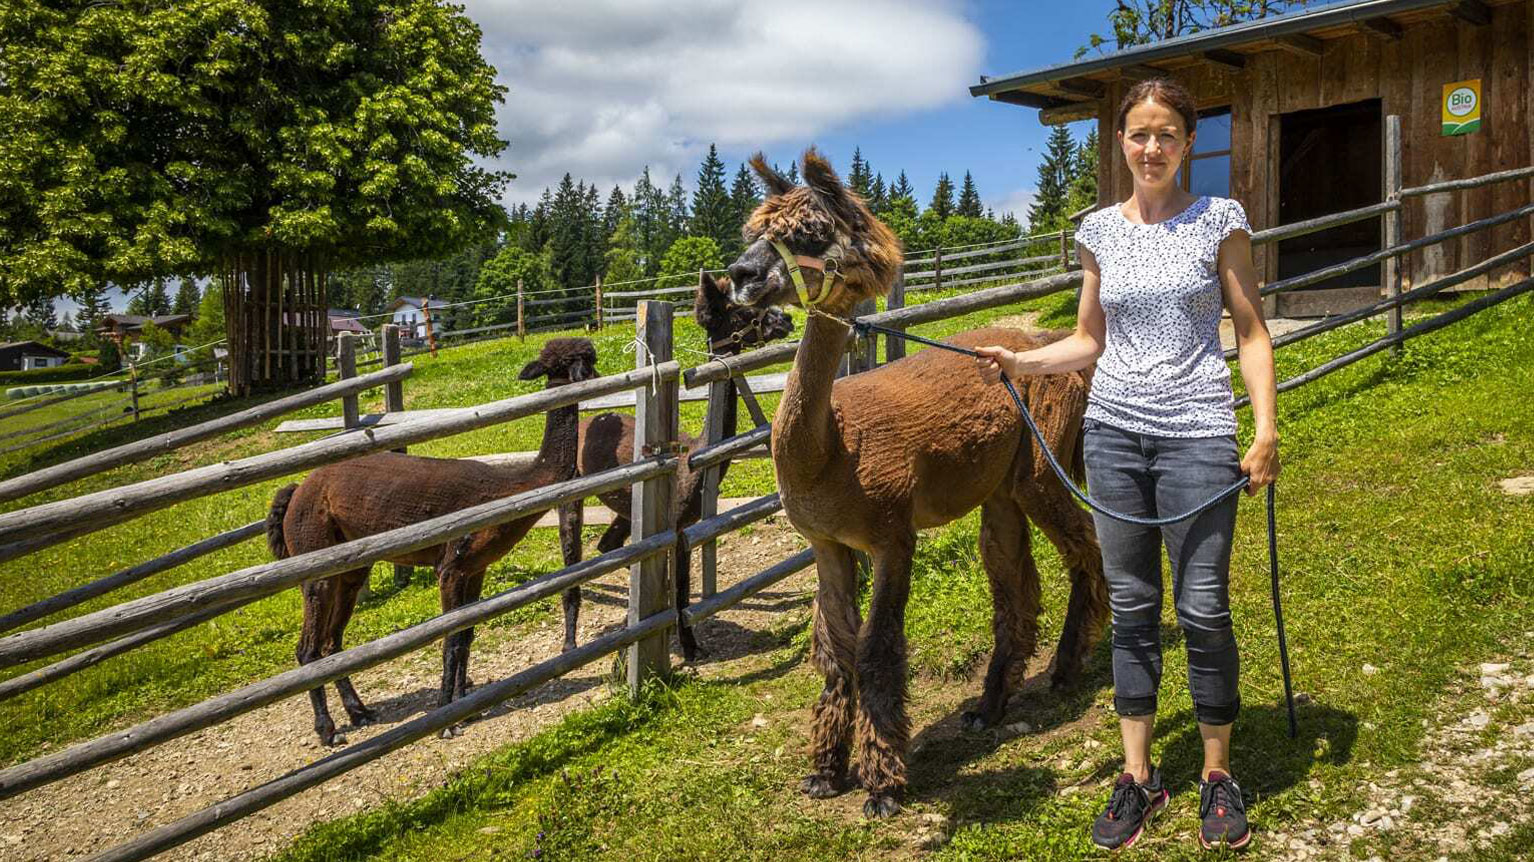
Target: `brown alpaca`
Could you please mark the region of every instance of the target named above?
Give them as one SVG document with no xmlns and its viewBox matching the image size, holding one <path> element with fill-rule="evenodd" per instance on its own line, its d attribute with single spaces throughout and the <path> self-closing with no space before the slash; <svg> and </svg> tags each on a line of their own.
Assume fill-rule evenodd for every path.
<svg viewBox="0 0 1534 862">
<path fill-rule="evenodd" d="M 1056 545 L 1071 573 L 1072 591 L 1052 681 L 1061 686 L 1075 679 L 1107 619 L 1106 588 L 1093 524 L 1049 470 L 1003 386 L 984 384 L 972 359 L 933 348 L 866 373 L 835 380 L 849 330 L 843 322 L 858 301 L 885 293 L 901 259 L 900 241 L 838 179 L 828 163 L 812 149 L 803 156 L 806 187 L 795 187 L 756 156 L 752 162 L 770 194 L 745 225 L 748 248 L 729 268 L 735 302 L 744 305 L 801 304 L 786 265 L 770 241 L 782 241 L 803 267 L 836 258 L 841 275 L 829 284 L 811 268 L 804 275 L 817 314 L 810 314 L 773 423 L 772 454 L 784 511 L 813 547 L 818 571 L 810 660 L 825 676 L 825 688 L 813 710 L 812 769 L 802 789 L 813 798 L 837 794 L 846 782 L 855 726 L 859 750 L 857 777 L 867 792 L 865 816 L 887 816 L 898 812 L 906 780 L 905 758 L 910 730 L 905 704 L 907 671 L 904 620 L 917 530 L 945 524 L 981 506 L 981 550 L 993 597 L 994 649 L 977 709 L 963 717 L 966 728 L 996 725 L 1037 648 L 1040 580 L 1031 555 L 1028 518 Z M 1076 454 L 1087 386 L 1079 374 L 1023 378 L 1017 385 L 1056 452 Z M 1020 351 L 1056 338 L 997 328 L 962 333 L 949 340 L 965 347 L 998 343 Z M 872 555 L 874 574 L 868 620 L 860 621 L 854 550 Z"/>
<path fill-rule="evenodd" d="M 726 276 L 716 280 L 704 272 L 695 296 L 694 317 L 708 335 L 711 354 L 730 357 L 744 350 L 785 336 L 793 331 L 793 320 L 775 308 L 755 309 L 736 306 L 729 302 L 730 282 Z M 586 476 L 633 461 L 634 419 L 628 414 L 603 413 L 581 421 L 578 472 Z M 631 489 L 626 487 L 599 495 L 599 499 L 615 514 L 611 525 L 599 540 L 598 549 L 602 554 L 622 546 L 630 536 Z M 702 473 L 689 471 L 684 460 L 678 467 L 678 531 L 698 521 L 702 514 Z M 690 603 L 690 550 L 680 535 L 671 559 L 677 609 L 684 608 Z M 581 596 L 580 587 L 571 587 L 564 595 L 565 652 L 574 649 Z M 690 625 L 679 624 L 678 637 L 685 660 L 694 661 L 700 651 Z M 737 406 L 733 390 L 724 412 L 722 433 L 725 438 L 736 434 Z M 561 542 L 568 556 L 581 552 L 578 535 L 571 546 L 570 525 L 561 521 Z M 681 442 L 689 452 L 701 446 L 700 440 L 680 431 Z M 728 468 L 729 461 L 720 463 L 721 481 Z"/>
<path fill-rule="evenodd" d="M 438 459 L 391 453 L 377 454 L 319 468 L 300 483 L 278 490 L 265 523 L 269 547 L 279 560 L 410 524 L 575 477 L 578 408 L 575 404 L 547 411 L 541 448 L 532 464 L 511 469 L 469 460 Z M 510 551 L 528 532 L 543 513 L 536 513 L 389 560 L 398 564 L 435 567 L 443 612 L 480 599 L 485 569 Z M 370 573 L 370 566 L 303 584 L 304 618 L 296 656 L 301 665 L 339 651 L 360 590 Z M 596 351 L 587 339 L 565 338 L 550 340 L 519 375 L 525 381 L 547 375 L 549 388 L 596 377 Z M 444 640 L 440 705 L 466 694 L 468 657 L 474 629 L 465 629 Z M 317 733 L 325 746 L 343 743 L 330 716 L 323 686 L 310 691 Z M 362 703 L 348 676 L 334 683 L 354 727 L 374 721 L 374 714 Z M 561 509 L 562 518 L 578 511 L 578 505 Z"/>
</svg>

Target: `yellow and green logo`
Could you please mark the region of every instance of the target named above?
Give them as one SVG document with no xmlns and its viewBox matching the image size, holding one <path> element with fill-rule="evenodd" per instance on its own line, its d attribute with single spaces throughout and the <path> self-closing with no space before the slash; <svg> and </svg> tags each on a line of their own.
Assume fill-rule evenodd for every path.
<svg viewBox="0 0 1534 862">
<path fill-rule="evenodd" d="M 1479 79 L 1444 84 L 1442 110 L 1442 135 L 1448 136 L 1468 134 L 1480 130 L 1482 110 L 1481 83 Z"/>
</svg>

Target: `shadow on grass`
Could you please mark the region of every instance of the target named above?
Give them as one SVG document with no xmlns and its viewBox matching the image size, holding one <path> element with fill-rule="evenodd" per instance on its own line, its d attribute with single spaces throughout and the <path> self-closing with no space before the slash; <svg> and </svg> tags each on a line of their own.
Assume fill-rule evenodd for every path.
<svg viewBox="0 0 1534 862">
<path fill-rule="evenodd" d="M 1359 724 L 1355 713 L 1309 704 L 1297 708 L 1298 738 L 1290 739 L 1286 705 L 1243 705 L 1232 734 L 1232 765 L 1248 798 L 1276 795 L 1307 779 L 1317 762 L 1337 766 L 1350 762 Z M 1164 740 L 1160 767 L 1171 792 L 1196 792 L 1203 760 L 1203 743 L 1191 710 L 1185 709 L 1158 721 L 1158 736 Z M 1110 772 L 1119 768 L 1116 762 L 1111 765 Z"/>
</svg>

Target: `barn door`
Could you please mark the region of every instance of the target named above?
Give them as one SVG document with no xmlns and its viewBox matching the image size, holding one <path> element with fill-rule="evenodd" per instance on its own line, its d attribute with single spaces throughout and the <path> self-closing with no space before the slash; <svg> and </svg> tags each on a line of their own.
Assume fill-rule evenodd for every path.
<svg viewBox="0 0 1534 862">
<path fill-rule="evenodd" d="M 1380 202 L 1383 196 L 1381 103 L 1378 99 L 1332 107 L 1284 114 L 1280 117 L 1279 180 L 1279 224 L 1287 224 Z M 1296 276 L 1380 249 L 1380 225 L 1375 218 L 1279 242 L 1277 266 L 1279 279 Z M 1378 300 L 1382 268 L 1377 264 L 1299 290 L 1279 294 L 1277 312 L 1283 317 L 1315 317 L 1344 312 Z"/>
</svg>

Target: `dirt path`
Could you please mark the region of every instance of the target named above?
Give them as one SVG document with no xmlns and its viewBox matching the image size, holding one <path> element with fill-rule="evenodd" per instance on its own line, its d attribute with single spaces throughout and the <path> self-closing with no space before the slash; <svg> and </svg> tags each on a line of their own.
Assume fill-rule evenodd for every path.
<svg viewBox="0 0 1534 862">
<path fill-rule="evenodd" d="M 0 857 L 16 862 L 70 858 L 96 852 L 298 768 L 327 754 L 315 738 L 308 699 L 296 697 L 247 713 L 226 724 L 171 741 L 156 748 L 0 803 Z M 607 681 L 611 661 L 600 660 L 572 674 L 539 687 L 496 710 L 455 739 L 428 738 L 163 855 L 168 860 L 246 859 L 274 853 L 311 825 L 395 800 L 414 798 L 438 786 L 476 758 L 548 728 L 566 714 L 611 696 Z M 808 612 L 814 566 L 698 626 L 698 638 L 710 655 L 697 669 L 704 676 L 738 677 L 765 658 L 754 653 L 756 633 Z M 364 699 L 382 717 L 379 724 L 359 730 L 342 728 L 353 743 L 370 737 L 434 707 L 441 655 L 435 646 L 356 675 L 354 680 Z M 806 546 L 778 515 L 746 534 L 731 534 L 720 546 L 721 587 L 757 572 Z M 498 680 L 557 653 L 563 636 L 558 610 L 528 635 L 474 650 L 470 676 L 479 682 Z M 581 642 L 624 624 L 628 573 L 619 571 L 589 585 L 581 612 Z M 346 719 L 331 688 L 331 708 L 339 722 Z"/>
</svg>

